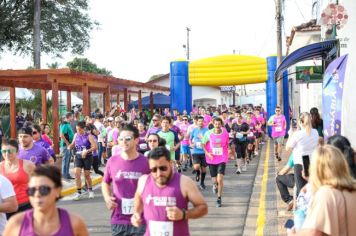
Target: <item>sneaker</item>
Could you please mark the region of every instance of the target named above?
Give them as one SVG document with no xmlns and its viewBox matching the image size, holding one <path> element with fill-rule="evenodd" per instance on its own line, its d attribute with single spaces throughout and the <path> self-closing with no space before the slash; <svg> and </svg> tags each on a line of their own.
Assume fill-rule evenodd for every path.
<svg viewBox="0 0 356 236">
<path fill-rule="evenodd" d="M 237 174 L 241 174 L 241 171 L 240 167 L 238 167 L 235 173 Z"/>
<path fill-rule="evenodd" d="M 199 187 L 201 190 L 206 190 L 206 188 L 205 184 L 200 184 Z"/>
<path fill-rule="evenodd" d="M 280 162 L 281 161 L 281 157 L 277 156 L 277 160 Z"/>
<path fill-rule="evenodd" d="M 182 170 L 179 166 L 177 169 L 178 173 L 181 173 L 182 171 Z"/>
<path fill-rule="evenodd" d="M 221 198 L 218 198 L 216 202 L 216 207 L 219 208 L 223 205 L 222 204 Z"/>
<path fill-rule="evenodd" d="M 77 192 L 73 198 L 74 201 L 77 201 L 81 199 L 82 198 L 82 194 L 81 194 Z"/>
<path fill-rule="evenodd" d="M 183 167 L 182 169 L 184 173 L 185 172 L 187 171 L 187 167 Z"/>
<path fill-rule="evenodd" d="M 247 171 L 247 164 L 244 164 L 242 167 L 242 171 L 244 172 Z"/>
<path fill-rule="evenodd" d="M 193 175 L 196 174 L 196 170 L 194 168 L 192 172 Z"/>
<path fill-rule="evenodd" d="M 256 157 L 258 155 L 258 151 L 255 151 L 254 154 Z"/>
<path fill-rule="evenodd" d="M 217 184 L 213 184 L 213 193 L 216 194 L 218 193 L 218 185 Z"/>
<path fill-rule="evenodd" d="M 199 182 L 200 180 L 200 174 L 196 173 L 195 178 L 196 182 Z"/>
<path fill-rule="evenodd" d="M 94 199 L 94 192 L 93 191 L 89 191 L 89 197 L 88 195 L 89 199 Z"/>
<path fill-rule="evenodd" d="M 239 165 L 236 164 L 233 166 L 237 167 Z"/>
</svg>

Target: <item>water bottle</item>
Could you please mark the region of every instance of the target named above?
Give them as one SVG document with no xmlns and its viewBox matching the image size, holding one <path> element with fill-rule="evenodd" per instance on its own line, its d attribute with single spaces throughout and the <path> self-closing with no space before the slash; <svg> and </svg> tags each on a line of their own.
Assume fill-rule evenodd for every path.
<svg viewBox="0 0 356 236">
<path fill-rule="evenodd" d="M 305 216 L 305 212 L 301 209 L 297 209 L 294 213 L 294 226 L 297 233 L 302 227 L 305 220 L 306 214 Z"/>
</svg>

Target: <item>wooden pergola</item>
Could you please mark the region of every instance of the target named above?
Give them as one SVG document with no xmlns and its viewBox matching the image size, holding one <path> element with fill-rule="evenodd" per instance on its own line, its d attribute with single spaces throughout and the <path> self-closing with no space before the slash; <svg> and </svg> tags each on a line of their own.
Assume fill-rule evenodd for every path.
<svg viewBox="0 0 356 236">
<path fill-rule="evenodd" d="M 90 111 L 90 92 L 104 93 L 104 112 L 111 110 L 111 96 L 116 94 L 117 104 L 120 104 L 120 95 L 123 94 L 124 110 L 128 111 L 130 93 L 138 93 L 138 108 L 142 110 L 142 93 L 150 93 L 151 101 L 151 111 L 153 108 L 153 92 L 168 92 L 170 88 L 154 85 L 102 75 L 76 71 L 68 69 L 43 69 L 39 70 L 0 70 L 0 86 L 10 88 L 10 136 L 16 139 L 16 100 L 15 87 L 21 88 L 40 89 L 42 98 L 42 119 L 47 122 L 46 90 L 52 90 L 52 113 L 54 149 L 56 153 L 59 153 L 59 113 L 58 108 L 59 102 L 58 95 L 58 91 L 67 91 L 67 110 L 71 110 L 71 92 L 82 92 L 83 96 L 83 115 L 89 115 Z"/>
</svg>

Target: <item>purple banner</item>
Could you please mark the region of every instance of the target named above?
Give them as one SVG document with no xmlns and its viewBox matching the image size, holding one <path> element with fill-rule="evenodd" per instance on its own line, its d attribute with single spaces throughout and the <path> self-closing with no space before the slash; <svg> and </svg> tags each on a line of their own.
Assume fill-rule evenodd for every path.
<svg viewBox="0 0 356 236">
<path fill-rule="evenodd" d="M 341 134 L 341 118 L 342 100 L 343 94 L 344 80 L 348 56 L 347 54 L 340 57 L 331 62 L 324 73 L 323 82 L 322 102 L 323 108 L 323 114 L 324 136 L 325 139 L 336 134 Z"/>
</svg>

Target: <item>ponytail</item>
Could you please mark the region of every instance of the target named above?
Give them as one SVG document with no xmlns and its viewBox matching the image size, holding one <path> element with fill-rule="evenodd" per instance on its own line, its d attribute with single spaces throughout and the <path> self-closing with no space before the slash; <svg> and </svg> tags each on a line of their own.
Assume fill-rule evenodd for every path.
<svg viewBox="0 0 356 236">
<path fill-rule="evenodd" d="M 300 115 L 300 119 L 302 126 L 305 130 L 308 135 L 310 135 L 312 127 L 311 121 L 311 117 L 309 113 L 305 112 Z"/>
</svg>

